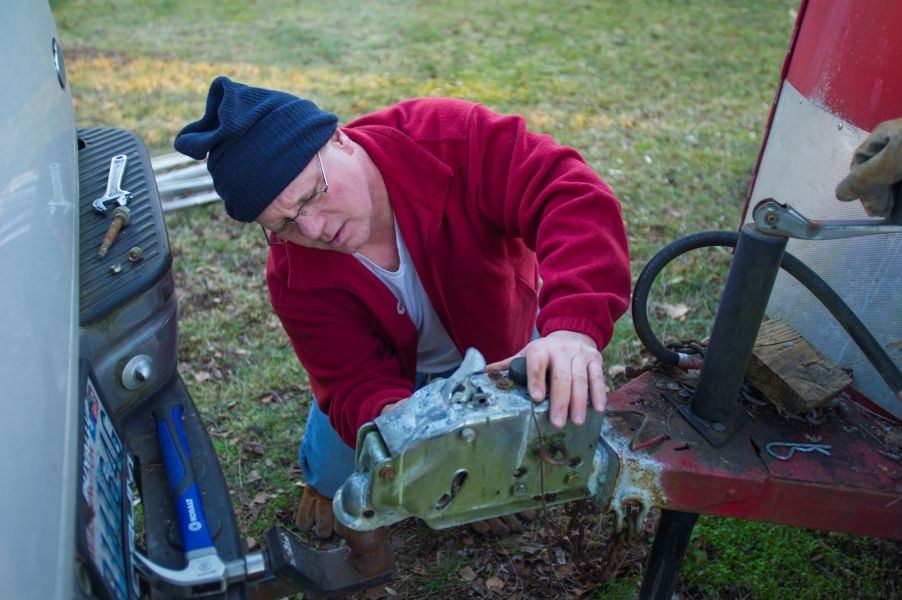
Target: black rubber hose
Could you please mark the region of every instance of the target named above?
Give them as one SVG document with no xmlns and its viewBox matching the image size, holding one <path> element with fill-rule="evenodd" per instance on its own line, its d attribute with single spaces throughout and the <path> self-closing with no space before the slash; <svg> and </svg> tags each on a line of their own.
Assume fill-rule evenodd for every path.
<svg viewBox="0 0 902 600">
<path fill-rule="evenodd" d="M 673 351 L 661 343 L 652 330 L 647 316 L 647 301 L 653 282 L 664 267 L 680 255 L 699 248 L 717 246 L 736 247 L 740 234 L 730 231 L 716 231 L 694 234 L 671 243 L 656 254 L 640 273 L 634 289 L 632 303 L 632 317 L 637 334 L 644 345 L 656 358 L 668 365 L 686 367 L 693 359 Z M 902 373 L 866 327 L 838 294 L 819 276 L 796 257 L 785 252 L 780 266 L 809 290 L 830 312 L 861 350 L 894 393 L 902 392 Z"/>
</svg>

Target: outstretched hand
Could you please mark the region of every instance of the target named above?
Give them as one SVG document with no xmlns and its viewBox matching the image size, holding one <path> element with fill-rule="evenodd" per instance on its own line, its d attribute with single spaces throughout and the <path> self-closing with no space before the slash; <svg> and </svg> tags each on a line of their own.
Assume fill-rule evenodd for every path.
<svg viewBox="0 0 902 600">
<path fill-rule="evenodd" d="M 526 359 L 529 396 L 536 402 L 540 402 L 546 397 L 546 373 L 550 372 L 550 418 L 552 425 L 559 428 L 564 426 L 568 417 L 576 426 L 585 423 L 587 407 L 591 401 L 592 409 L 602 413 L 607 403 L 602 357 L 594 341 L 587 335 L 571 331 L 560 330 L 532 341 L 518 353 L 504 360 L 487 365 L 486 371 L 506 370 L 513 359 L 522 356 Z"/>
<path fill-rule="evenodd" d="M 836 189 L 837 198 L 844 201 L 859 199 L 870 216 L 889 217 L 892 213 L 894 201 L 892 190 L 893 186 L 902 180 L 902 118 L 880 123 L 855 151 L 851 165 L 851 171 L 838 185 Z"/>
</svg>

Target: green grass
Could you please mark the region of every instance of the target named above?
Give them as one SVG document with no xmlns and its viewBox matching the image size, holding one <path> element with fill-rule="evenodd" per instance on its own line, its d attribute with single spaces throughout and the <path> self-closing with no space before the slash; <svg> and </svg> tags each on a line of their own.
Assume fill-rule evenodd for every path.
<svg viewBox="0 0 902 600">
<path fill-rule="evenodd" d="M 682 572 L 683 586 L 689 586 L 706 598 L 749 597 L 763 599 L 795 598 L 816 600 L 830 598 L 899 598 L 902 594 L 898 587 L 898 569 L 902 556 L 898 545 L 883 540 L 858 538 L 844 534 L 811 531 L 764 523 L 715 518 L 703 516 L 696 526 Z"/>
<path fill-rule="evenodd" d="M 131 128 L 141 135 L 153 155 L 171 152 L 171 141 L 182 126 L 201 115 L 209 82 L 217 75 L 307 96 L 347 120 L 412 96 L 450 95 L 480 101 L 497 111 L 524 114 L 530 126 L 578 149 L 620 197 L 630 237 L 634 276 L 659 247 L 690 232 L 736 227 L 794 21 L 795 0 L 522 1 L 406 0 L 308 2 L 304 0 L 56 0 L 51 2 L 64 46 L 80 126 L 104 125 Z M 294 463 L 310 395 L 305 376 L 269 307 L 263 275 L 266 253 L 259 230 L 230 221 L 214 204 L 167 215 L 180 305 L 179 369 L 206 420 L 224 467 L 243 532 L 258 540 L 271 524 L 290 525 L 301 481 Z M 834 537 L 796 529 L 702 518 L 698 531 L 704 543 L 685 559 L 682 588 L 704 597 L 890 597 L 900 580 L 891 563 L 873 562 L 873 556 L 895 547 L 860 538 Z M 677 260 L 659 279 L 650 301 L 656 329 L 664 338 L 702 338 L 709 328 L 727 261 L 723 253 L 714 252 Z M 515 560 L 491 545 L 476 545 L 460 556 L 422 528 L 408 527 L 396 590 L 405 597 L 454 596 L 461 591 L 460 560 L 475 566 L 486 555 L 489 572 Z M 608 365 L 643 363 L 629 317 L 622 318 L 605 356 Z M 581 586 L 593 598 L 624 598 L 636 592 L 638 574 L 634 568 L 610 583 Z M 666 316 L 666 305 L 686 304 L 685 316 L 678 320 Z M 525 586 L 520 597 L 546 597 Z"/>
</svg>

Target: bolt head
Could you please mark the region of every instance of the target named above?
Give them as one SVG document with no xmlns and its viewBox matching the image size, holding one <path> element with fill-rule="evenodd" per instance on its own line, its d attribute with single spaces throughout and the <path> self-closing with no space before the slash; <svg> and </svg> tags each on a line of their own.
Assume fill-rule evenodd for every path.
<svg viewBox="0 0 902 600">
<path fill-rule="evenodd" d="M 519 496 L 524 495 L 528 492 L 528 486 L 526 482 L 517 482 L 512 486 L 511 491 L 511 495 Z"/>
<path fill-rule="evenodd" d="M 123 222 L 123 227 L 130 225 L 130 209 L 126 206 L 117 206 L 112 212 L 112 218 L 120 218 Z"/>
<path fill-rule="evenodd" d="M 380 478 L 391 481 L 395 479 L 396 475 L 396 471 L 394 467 L 390 465 L 387 465 L 382 468 L 379 473 Z"/>
<path fill-rule="evenodd" d="M 575 471 L 571 471 L 565 476 L 564 481 L 566 485 L 570 486 L 578 484 L 581 478 L 579 473 Z"/>
<path fill-rule="evenodd" d="M 476 435 L 474 429 L 467 427 L 462 429 L 460 433 L 460 439 L 464 442 L 468 444 L 472 443 L 475 439 Z"/>
</svg>

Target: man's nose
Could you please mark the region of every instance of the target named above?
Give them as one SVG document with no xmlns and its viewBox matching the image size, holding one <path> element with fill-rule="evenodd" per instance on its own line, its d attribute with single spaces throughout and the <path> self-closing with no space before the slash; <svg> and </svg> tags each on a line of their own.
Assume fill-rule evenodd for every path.
<svg viewBox="0 0 902 600">
<path fill-rule="evenodd" d="M 325 220 L 318 214 L 311 215 L 299 216 L 295 221 L 299 231 L 304 237 L 314 241 L 319 238 L 322 232 L 325 222 Z"/>
</svg>

